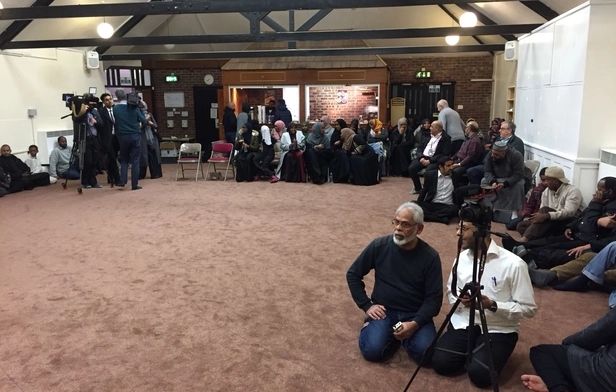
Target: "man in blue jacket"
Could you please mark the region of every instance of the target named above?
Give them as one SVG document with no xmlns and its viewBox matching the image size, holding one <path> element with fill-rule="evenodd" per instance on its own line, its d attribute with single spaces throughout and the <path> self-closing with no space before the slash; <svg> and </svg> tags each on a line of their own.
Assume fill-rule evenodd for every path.
<svg viewBox="0 0 616 392">
<path fill-rule="evenodd" d="M 128 172 L 128 164 L 131 163 L 131 180 L 132 190 L 137 190 L 143 188 L 138 185 L 140 156 L 142 147 L 141 142 L 141 125 L 148 122 L 137 105 L 129 105 L 127 102 L 127 95 L 123 89 L 117 89 L 115 93 L 119 103 L 113 107 L 113 113 L 115 120 L 115 130 L 120 146 L 120 155 L 121 169 L 120 180 L 121 184 L 117 184 L 122 187 L 126 185 Z"/>
</svg>

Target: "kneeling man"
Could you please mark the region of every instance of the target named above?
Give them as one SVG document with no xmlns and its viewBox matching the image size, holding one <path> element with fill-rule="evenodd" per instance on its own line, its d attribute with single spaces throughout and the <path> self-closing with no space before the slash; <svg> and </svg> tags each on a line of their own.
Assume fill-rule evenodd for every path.
<svg viewBox="0 0 616 392">
<path fill-rule="evenodd" d="M 491 350 L 495 371 L 500 374 L 515 347 L 518 340 L 518 333 L 521 319 L 534 317 L 536 307 L 533 290 L 526 263 L 516 255 L 499 246 L 488 236 L 485 241 L 487 251 L 484 268 L 479 282 L 483 287 L 481 300 L 485 313 L 491 345 Z M 468 329 L 472 331 L 473 360 L 466 367 L 469 377 L 474 384 L 481 388 L 490 386 L 491 382 L 488 369 L 484 367 L 489 365 L 480 319 L 478 310 L 475 316 L 475 325 L 469 326 L 469 313 L 470 300 L 465 295 L 456 311 L 452 316 L 447 330 L 438 341 L 432 359 L 433 367 L 438 374 L 456 374 L 465 368 L 466 357 L 457 353 L 466 353 L 469 338 Z M 457 287 L 461 289 L 472 280 L 474 254 L 481 258 L 481 249 L 475 249 L 474 232 L 477 228 L 470 222 L 462 221 L 457 233 L 462 239 L 462 250 L 457 263 Z M 457 299 L 458 293 L 451 293 L 453 269 L 447 284 L 447 298 L 452 305 Z"/>
<path fill-rule="evenodd" d="M 398 348 L 397 341 L 403 346 L 410 357 L 417 362 L 421 361 L 425 350 L 430 345 L 436 334 L 435 327 L 432 319 L 439 313 L 442 301 L 442 277 L 440 256 L 432 247 L 417 237 L 423 231 L 423 211 L 417 204 L 408 202 L 399 207 L 393 220 L 394 230 L 393 235 L 378 238 L 372 241 L 349 268 L 346 277 L 354 301 L 367 315 L 359 336 L 359 349 L 367 361 L 382 361 Z M 375 273 L 374 287 L 370 298 L 366 293 L 363 277 L 374 269 Z M 398 323 L 402 323 L 394 332 L 394 328 Z"/>
</svg>

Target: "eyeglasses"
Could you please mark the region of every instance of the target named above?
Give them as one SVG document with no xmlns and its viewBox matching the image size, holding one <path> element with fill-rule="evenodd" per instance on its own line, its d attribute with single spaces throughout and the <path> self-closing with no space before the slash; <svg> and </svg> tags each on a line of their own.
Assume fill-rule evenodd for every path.
<svg viewBox="0 0 616 392">
<path fill-rule="evenodd" d="M 411 223 L 407 221 L 400 221 L 394 218 L 391 222 L 394 227 L 400 226 L 404 229 L 409 229 L 417 225 L 417 223 Z"/>
</svg>

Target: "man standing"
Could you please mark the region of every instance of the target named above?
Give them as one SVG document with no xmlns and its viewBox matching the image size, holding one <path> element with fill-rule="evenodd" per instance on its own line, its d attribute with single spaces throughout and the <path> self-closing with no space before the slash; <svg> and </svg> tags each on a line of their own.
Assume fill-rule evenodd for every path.
<svg viewBox="0 0 616 392">
<path fill-rule="evenodd" d="M 10 175 L 11 181 L 9 185 L 12 185 L 11 188 L 17 187 L 20 182 L 23 181 L 23 189 L 27 190 L 31 190 L 39 186 L 50 185 L 50 177 L 48 172 L 31 174 L 29 167 L 16 156 L 12 155 L 10 145 L 5 144 L 0 147 L 0 166 L 4 170 L 5 174 Z M 15 191 L 9 189 L 10 194 Z"/>
<path fill-rule="evenodd" d="M 451 157 L 451 138 L 447 133 L 443 131 L 443 127 L 441 121 L 433 121 L 430 127 L 431 138 L 426 140 L 418 147 L 417 154 L 418 158 L 413 160 L 409 166 L 409 174 L 414 184 L 414 188 L 411 194 L 418 194 L 422 188 L 418 173 L 425 168 L 427 170 L 438 170 L 438 161 L 442 156 Z"/>
<path fill-rule="evenodd" d="M 502 141 L 496 141 L 490 154 L 485 160 L 484 176 L 481 182 L 482 185 L 493 186 L 498 195 L 498 200 L 494 201 L 493 208 L 496 210 L 503 210 L 515 212 L 521 210 L 524 204 L 525 187 L 524 166 L 524 162 L 522 157 L 516 149 L 507 148 L 507 144 Z"/>
<path fill-rule="evenodd" d="M 441 157 L 438 163 L 439 169 L 437 170 L 426 171 L 424 178 L 424 187 L 415 202 L 423 209 L 425 221 L 432 222 L 438 222 L 448 224 L 450 219 L 458 215 L 458 206 L 454 201 L 454 185 L 451 177 L 452 167 L 452 159 L 447 157 Z"/>
<path fill-rule="evenodd" d="M 92 188 L 102 188 L 102 185 L 97 183 L 97 177 L 99 166 L 99 155 L 100 145 L 99 134 L 102 130 L 103 125 L 103 121 L 96 107 L 98 99 L 92 95 L 88 94 L 83 96 L 87 111 L 86 116 L 86 147 L 83 156 L 83 166 L 81 176 L 83 186 L 87 189 Z"/>
<path fill-rule="evenodd" d="M 224 109 L 223 119 L 223 123 L 225 136 L 225 141 L 228 143 L 235 143 L 237 132 L 237 118 L 235 114 L 235 103 L 230 101 Z"/>
<path fill-rule="evenodd" d="M 446 100 L 442 99 L 437 103 L 437 108 L 439 112 L 438 119 L 442 124 L 444 131 L 451 137 L 452 143 L 452 154 L 456 154 L 462 145 L 465 139 L 464 128 L 465 130 L 465 125 L 457 112 L 451 108 Z"/>
<path fill-rule="evenodd" d="M 579 209 L 583 199 L 582 195 L 579 189 L 569 183 L 570 181 L 565 177 L 564 172 L 560 167 L 553 166 L 547 168 L 545 172 L 545 182 L 547 189 L 542 194 L 541 207 L 538 212 L 527 218 L 517 225 L 517 231 L 523 236 L 521 241 L 533 240 L 559 234 L 564 230 L 565 226 L 573 220 L 579 212 Z"/>
<path fill-rule="evenodd" d="M 50 155 L 50 168 L 49 172 L 51 177 L 70 179 L 80 179 L 79 167 L 79 163 L 77 159 L 74 160 L 71 167 L 71 161 L 72 149 L 68 148 L 67 144 L 67 140 L 64 136 L 60 136 L 57 140 L 58 147 L 53 150 Z"/>
<path fill-rule="evenodd" d="M 103 93 L 100 98 L 103 104 L 99 112 L 103 120 L 103 125 L 100 136 L 101 146 L 101 154 L 105 163 L 105 168 L 107 172 L 108 179 L 108 183 L 116 185 L 120 183 L 120 179 L 117 161 L 117 152 L 115 145 L 118 144 L 116 135 L 115 134 L 115 118 L 113 114 L 113 99 L 111 95 L 107 93 Z"/>
<path fill-rule="evenodd" d="M 399 341 L 413 360 L 420 362 L 425 350 L 437 334 L 432 320 L 439 312 L 442 301 L 442 277 L 440 257 L 432 247 L 417 237 L 423 231 L 423 212 L 417 204 L 408 202 L 399 207 L 393 220 L 394 232 L 392 236 L 381 237 L 372 241 L 349 268 L 346 279 L 353 298 L 358 307 L 366 313 L 365 323 L 359 334 L 359 348 L 364 358 L 369 361 L 381 361 L 396 350 L 395 342 Z M 366 293 L 363 277 L 374 269 L 375 273 L 375 284 L 370 298 Z M 394 331 L 393 329 L 400 321 L 401 325 Z"/>
<path fill-rule="evenodd" d="M 455 374 L 464 369 L 467 359 L 463 354 L 467 351 L 470 327 L 472 334 L 473 359 L 466 368 L 470 379 L 477 387 L 483 388 L 491 385 L 489 370 L 484 366 L 489 364 L 478 312 L 475 316 L 475 324 L 469 327 L 470 305 L 471 300 L 481 301 L 485 313 L 491 345 L 491 352 L 495 370 L 499 375 L 515 348 L 518 338 L 518 333 L 521 319 L 533 317 L 537 309 L 526 263 L 517 256 L 499 246 L 488 236 L 484 239 L 486 252 L 484 269 L 479 282 L 483 288 L 481 298 L 470 298 L 467 292 L 461 299 L 461 305 L 452 316 L 447 330 L 438 341 L 432 359 L 432 365 L 437 373 L 445 375 Z M 462 221 L 457 233 L 461 240 L 463 249 L 450 274 L 447 285 L 447 296 L 450 303 L 455 303 L 461 293 L 452 293 L 453 272 L 456 272 L 456 287 L 461 289 L 471 281 L 475 254 L 479 260 L 484 255 L 481 246 L 477 250 L 474 233 L 477 228 L 473 223 Z"/>
<path fill-rule="evenodd" d="M 139 168 L 141 149 L 145 147 L 141 145 L 141 124 L 148 122 L 137 105 L 127 105 L 127 96 L 123 89 L 116 89 L 116 96 L 120 102 L 113 107 L 113 114 L 116 121 L 115 124 L 116 134 L 120 144 L 120 158 L 121 164 L 120 187 L 124 187 L 127 183 L 128 169 L 128 164 L 131 163 L 131 180 L 132 190 L 143 189 L 138 184 L 139 174 L 140 168 Z"/>
<path fill-rule="evenodd" d="M 279 99 L 278 102 L 279 104 L 274 115 L 273 121 L 274 123 L 279 120 L 283 121 L 285 123 L 285 127 L 288 127 L 289 123 L 293 122 L 292 121 L 292 116 L 291 112 L 287 109 L 286 103 L 284 99 Z"/>
</svg>

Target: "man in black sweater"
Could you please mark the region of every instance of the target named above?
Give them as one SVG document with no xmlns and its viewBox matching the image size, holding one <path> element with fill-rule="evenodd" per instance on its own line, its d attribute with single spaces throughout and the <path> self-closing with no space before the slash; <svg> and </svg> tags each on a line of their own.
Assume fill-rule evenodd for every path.
<svg viewBox="0 0 616 392">
<path fill-rule="evenodd" d="M 399 207 L 393 220 L 394 230 L 393 235 L 378 238 L 372 241 L 349 268 L 346 277 L 353 298 L 358 307 L 366 313 L 364 325 L 359 336 L 360 351 L 366 360 L 375 362 L 384 360 L 397 349 L 396 340 L 400 342 L 412 359 L 418 362 L 422 359 L 424 352 L 436 335 L 435 327 L 432 319 L 439 313 L 443 296 L 442 287 L 443 283 L 440 257 L 432 247 L 417 237 L 423 231 L 423 211 L 417 204 L 408 202 Z M 371 299 L 366 293 L 363 277 L 375 269 L 375 281 Z M 393 328 L 401 323 L 395 331 Z"/>
</svg>

